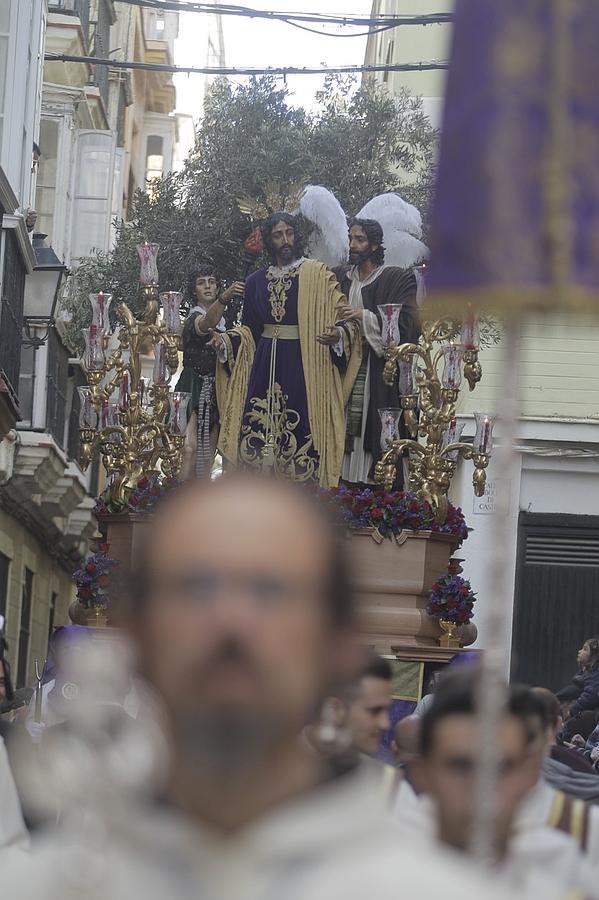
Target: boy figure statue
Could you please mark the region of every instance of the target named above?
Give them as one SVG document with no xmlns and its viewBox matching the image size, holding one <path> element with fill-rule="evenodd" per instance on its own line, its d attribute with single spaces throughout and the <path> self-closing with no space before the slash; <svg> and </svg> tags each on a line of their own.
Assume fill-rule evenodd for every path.
<svg viewBox="0 0 599 900">
<path fill-rule="evenodd" d="M 182 477 L 186 479 L 194 477 L 209 477 L 214 459 L 218 434 L 219 420 L 215 388 L 216 354 L 211 343 L 215 332 L 224 332 L 226 327 L 223 316 L 226 307 L 234 298 L 243 294 L 244 284 L 236 281 L 225 291 L 219 295 L 219 284 L 214 268 L 209 265 L 204 265 L 190 273 L 188 283 L 188 298 L 193 305 L 183 327 L 182 338 L 184 367 L 175 389 L 191 393 L 190 416 L 186 437 Z"/>
</svg>

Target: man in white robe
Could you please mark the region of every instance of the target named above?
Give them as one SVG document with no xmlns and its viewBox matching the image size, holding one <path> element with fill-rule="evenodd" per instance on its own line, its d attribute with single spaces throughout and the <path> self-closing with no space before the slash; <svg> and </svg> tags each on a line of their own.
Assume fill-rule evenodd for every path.
<svg viewBox="0 0 599 900">
<path fill-rule="evenodd" d="M 168 747 L 164 780 L 152 797 L 139 793 L 143 774 L 151 771 L 153 746 L 134 737 L 137 721 L 127 717 L 127 741 L 118 745 L 98 727 L 88 707 L 79 712 L 68 756 L 46 766 L 65 782 L 61 829 L 36 840 L 28 866 L 9 865 L 2 872 L 3 891 L 9 899 L 120 900 L 362 900 L 371 896 L 455 900 L 506 897 L 440 850 L 432 858 L 409 843 L 386 817 L 379 793 L 353 760 L 324 763 L 297 737 L 334 686 L 355 680 L 363 659 L 354 642 L 354 613 L 342 543 L 308 493 L 288 483 L 246 475 L 230 475 L 213 482 L 196 482 L 167 499 L 148 527 L 132 589 L 132 618 L 141 667 L 162 703 Z M 83 804 L 78 785 L 86 787 Z"/>
<path fill-rule="evenodd" d="M 540 823 L 521 830 L 516 825 L 519 810 L 536 780 L 537 764 L 529 730 L 531 708 L 530 691 L 515 688 L 510 695 L 498 732 L 500 773 L 498 779 L 494 826 L 493 871 L 499 881 L 516 889 L 539 894 L 545 898 L 565 897 L 572 892 L 580 892 L 579 896 L 598 897 L 599 891 L 593 868 L 581 853 L 574 838 Z M 473 838 L 477 765 L 479 757 L 480 732 L 475 713 L 475 672 L 456 671 L 439 685 L 433 703 L 421 721 L 419 760 L 414 764 L 416 780 L 422 790 L 420 813 L 416 816 L 410 804 L 402 807 L 399 801 L 395 811 L 404 828 L 420 832 L 422 842 L 440 842 L 460 852 L 468 852 Z"/>
</svg>

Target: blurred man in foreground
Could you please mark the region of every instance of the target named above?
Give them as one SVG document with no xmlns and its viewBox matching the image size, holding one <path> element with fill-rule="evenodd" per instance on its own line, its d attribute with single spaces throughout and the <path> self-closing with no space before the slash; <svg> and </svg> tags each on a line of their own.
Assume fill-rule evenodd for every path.
<svg viewBox="0 0 599 900">
<path fill-rule="evenodd" d="M 327 900 L 360 900 L 373 895 L 452 900 L 498 896 L 475 876 L 437 850 L 432 860 L 408 845 L 384 813 L 380 797 L 352 760 L 321 759 L 298 736 L 325 699 L 356 678 L 361 660 L 354 643 L 352 602 L 343 547 L 309 494 L 294 486 L 256 477 L 230 475 L 212 483 L 195 483 L 168 498 L 149 525 L 132 592 L 132 626 L 144 673 L 163 704 L 169 754 L 162 790 L 140 800 L 133 789 L 151 768 L 150 747 L 130 733 L 117 747 L 108 733 L 98 733 L 87 709 L 81 719 L 81 736 L 71 744 L 65 791 L 69 794 L 63 829 L 36 843 L 27 868 L 3 870 L 3 887 L 12 900 L 48 896 L 126 900 Z M 88 801 L 84 810 L 72 785 L 76 776 L 85 784 Z M 93 734 L 88 750 L 82 737 Z M 97 758 L 107 766 L 98 774 Z"/>
</svg>

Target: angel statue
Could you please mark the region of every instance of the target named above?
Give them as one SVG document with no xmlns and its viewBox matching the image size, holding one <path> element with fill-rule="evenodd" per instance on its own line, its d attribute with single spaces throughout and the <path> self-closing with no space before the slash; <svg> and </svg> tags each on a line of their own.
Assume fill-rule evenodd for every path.
<svg viewBox="0 0 599 900">
<path fill-rule="evenodd" d="M 361 364 L 346 407 L 346 437 L 342 471 L 343 480 L 351 483 L 368 484 L 373 482 L 374 466 L 380 453 L 381 425 L 378 409 L 399 407 L 399 391 L 383 382 L 384 353 L 381 316 L 378 307 L 383 304 L 402 304 L 399 322 L 401 342 L 416 342 L 420 334 L 418 307 L 420 278 L 414 267 L 428 256 L 428 249 L 421 240 L 422 228 L 420 212 L 393 192 L 374 197 L 349 223 L 349 257 L 348 261 L 347 219 L 342 208 L 332 193 L 320 186 L 307 186 L 300 200 L 300 212 L 317 227 L 310 252 L 314 256 L 331 265 L 346 299 L 338 306 L 336 326 L 358 323 L 362 341 Z M 402 486 L 402 473 L 399 469 L 397 488 Z"/>
</svg>

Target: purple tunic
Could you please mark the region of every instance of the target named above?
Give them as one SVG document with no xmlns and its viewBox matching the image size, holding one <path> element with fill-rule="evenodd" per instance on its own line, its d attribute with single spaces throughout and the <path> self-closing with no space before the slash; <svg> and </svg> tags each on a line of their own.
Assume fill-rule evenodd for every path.
<svg viewBox="0 0 599 900">
<path fill-rule="evenodd" d="M 247 399 L 241 427 L 239 457 L 243 465 L 266 467 L 296 480 L 306 480 L 318 477 L 319 457 L 313 446 L 308 413 L 307 398 L 299 336 L 274 339 L 263 334 L 265 326 L 298 326 L 298 303 L 299 271 L 294 269 L 285 279 L 284 304 L 283 314 L 279 322 L 273 315 L 266 269 L 259 269 L 246 282 L 242 324 L 250 328 L 257 348 L 249 379 Z M 274 377 L 270 372 L 274 363 Z"/>
</svg>

